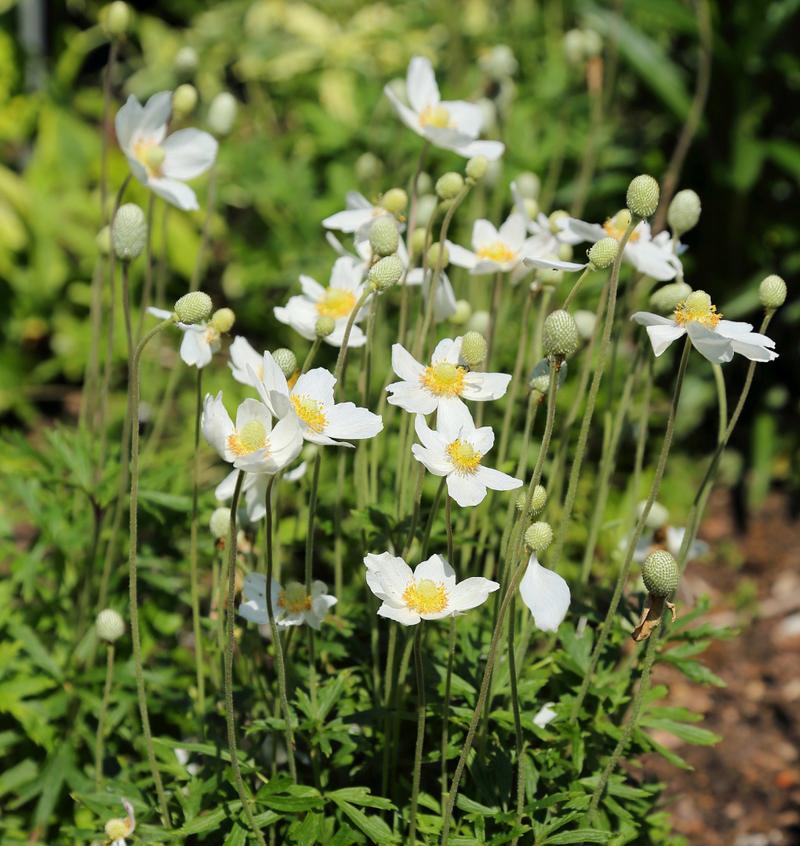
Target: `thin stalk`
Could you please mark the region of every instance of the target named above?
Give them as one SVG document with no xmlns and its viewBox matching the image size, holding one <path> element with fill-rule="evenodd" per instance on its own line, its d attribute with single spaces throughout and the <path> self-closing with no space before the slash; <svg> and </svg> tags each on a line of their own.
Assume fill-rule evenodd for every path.
<svg viewBox="0 0 800 846">
<path fill-rule="evenodd" d="M 107 643 L 107 659 L 105 680 L 101 705 L 98 717 L 98 722 L 95 743 L 95 789 L 99 792 L 102 786 L 103 778 L 104 741 L 107 715 L 113 683 L 115 648 L 114 643 Z"/>
<path fill-rule="evenodd" d="M 321 338 L 317 337 L 316 336 L 303 363 L 301 370 L 301 374 L 308 372 L 321 344 Z"/>
<path fill-rule="evenodd" d="M 435 494 L 434 500 L 431 506 L 428 519 L 425 527 L 421 542 L 420 560 L 425 560 L 427 557 L 432 527 L 446 483 L 446 476 L 442 478 Z M 446 509 L 449 505 L 450 501 L 450 497 L 446 495 Z"/>
<path fill-rule="evenodd" d="M 141 336 L 146 310 L 152 297 L 153 285 L 153 265 L 152 240 L 152 232 L 155 202 L 156 195 L 151 192 L 148 199 L 147 216 L 146 242 L 145 249 L 145 278 L 141 296 L 139 317 L 137 325 L 136 335 L 137 339 Z"/>
<path fill-rule="evenodd" d="M 417 729 L 414 758 L 408 842 L 410 846 L 415 846 L 416 840 L 416 831 L 418 798 L 420 785 L 426 716 L 426 704 L 424 682 L 424 669 L 422 655 L 422 642 L 424 627 L 424 622 L 420 622 L 417 627 L 414 640 L 414 657 L 417 693 Z"/>
<path fill-rule="evenodd" d="M 444 693 L 444 701 L 442 715 L 443 720 L 441 746 L 441 788 L 443 797 L 447 789 L 447 753 L 451 699 L 452 679 L 456 641 L 456 616 L 450 616 L 448 630 L 448 654 Z M 452 564 L 454 557 L 454 538 L 452 516 L 452 500 L 447 496 L 445 507 L 445 520 L 447 536 L 447 560 Z"/>
<path fill-rule="evenodd" d="M 215 162 L 210 169 L 207 189 L 206 204 L 206 211 L 202 225 L 201 238 L 196 257 L 189 288 L 190 292 L 198 290 L 202 274 L 205 257 L 209 247 L 211 227 L 211 221 L 216 205 L 217 170 Z"/>
<path fill-rule="evenodd" d="M 524 745 L 524 738 L 521 720 L 516 664 L 515 629 L 516 616 L 515 611 L 515 597 L 512 598 L 509 608 L 508 638 L 507 645 L 507 657 L 509 669 L 509 681 L 515 736 L 515 749 L 517 768 L 517 774 L 516 813 L 515 822 L 517 826 L 521 824 L 524 802 L 525 772 Z M 512 843 L 516 844 L 519 838 L 515 837 Z"/>
<path fill-rule="evenodd" d="M 198 367 L 196 378 L 196 394 L 194 440 L 194 449 L 192 461 L 192 506 L 190 530 L 190 572 L 192 615 L 197 693 L 197 704 L 198 712 L 201 716 L 205 714 L 205 676 L 201 626 L 198 563 L 198 510 L 199 488 L 199 450 L 202 409 L 202 368 Z"/>
<path fill-rule="evenodd" d="M 586 139 L 576 191 L 570 213 L 574 217 L 580 217 L 583 212 L 597 161 L 599 138 L 603 120 L 603 62 L 601 57 L 593 57 L 588 60 L 586 67 L 586 73 L 587 91 L 591 101 L 590 110 L 590 124 Z"/>
<path fill-rule="evenodd" d="M 411 182 L 409 214 L 406 236 L 406 246 L 409 259 L 408 267 L 411 267 L 414 258 L 411 246 L 413 232 L 416 225 L 416 217 L 418 198 L 418 182 L 423 167 L 425 156 L 429 147 L 429 143 L 426 139 L 421 147 L 415 170 Z M 408 285 L 406 280 L 407 270 L 401 281 L 401 296 L 399 322 L 397 339 L 399 343 L 405 344 L 405 339 L 408 317 L 409 298 Z"/>
<path fill-rule="evenodd" d="M 563 303 L 561 308 L 567 311 L 580 289 L 584 280 L 589 273 L 595 270 L 595 267 L 590 263 L 583 271 L 573 285 Z"/>
<path fill-rule="evenodd" d="M 364 289 L 348 318 L 344 331 L 342 341 L 336 363 L 334 373 L 336 389 L 341 393 L 343 389 L 343 385 L 349 340 L 355 320 L 371 294 L 373 294 L 373 290 L 369 285 L 365 285 Z"/>
</svg>

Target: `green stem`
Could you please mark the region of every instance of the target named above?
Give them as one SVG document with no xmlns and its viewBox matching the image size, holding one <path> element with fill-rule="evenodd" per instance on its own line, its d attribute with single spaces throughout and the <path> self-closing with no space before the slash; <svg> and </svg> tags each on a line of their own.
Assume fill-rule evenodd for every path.
<svg viewBox="0 0 800 846">
<path fill-rule="evenodd" d="M 413 769 L 410 820 L 408 837 L 409 846 L 415 846 L 416 840 L 416 831 L 418 798 L 420 785 L 426 716 L 426 705 L 424 683 L 424 670 L 422 656 L 422 643 L 424 622 L 420 621 L 417 627 L 414 640 L 414 655 L 417 695 L 417 733 L 416 737 Z"/>
<path fill-rule="evenodd" d="M 516 811 L 515 823 L 518 827 L 521 823 L 524 803 L 525 771 L 524 746 L 524 738 L 521 720 L 516 663 L 515 636 L 515 598 L 512 598 L 509 610 L 507 661 L 508 659 L 510 689 L 515 735 L 515 750 L 517 766 L 517 780 Z M 515 837 L 513 844 L 517 843 L 519 838 Z"/>
<path fill-rule="evenodd" d="M 115 647 L 113 643 L 107 643 L 107 660 L 106 673 L 103 694 L 99 713 L 95 744 L 95 788 L 98 793 L 102 787 L 103 779 L 104 741 L 106 720 L 113 682 Z"/>
<path fill-rule="evenodd" d="M 321 338 L 316 337 L 304 361 L 301 369 L 301 373 L 306 373 L 310 368 L 321 344 Z"/>
<path fill-rule="evenodd" d="M 579 291 L 586 276 L 592 271 L 596 269 L 592 264 L 588 264 L 571 288 L 561 308 L 564 310 L 568 310 L 572 302 Z"/>
<path fill-rule="evenodd" d="M 343 385 L 349 340 L 354 325 L 360 311 L 362 309 L 370 295 L 374 293 L 372 288 L 366 283 L 363 291 L 348 317 L 334 371 L 335 385 L 340 394 L 343 390 Z"/>
<path fill-rule="evenodd" d="M 194 442 L 194 450 L 192 462 L 192 506 L 190 530 L 190 576 L 195 665 L 197 689 L 197 704 L 198 712 L 201 716 L 205 714 L 205 677 L 200 610 L 198 560 L 198 527 L 199 469 L 198 464 L 199 454 L 200 431 L 202 412 L 202 368 L 197 367 L 196 380 L 196 396 Z"/>
<path fill-rule="evenodd" d="M 425 156 L 429 147 L 429 143 L 426 139 L 421 148 L 411 183 L 409 214 L 406 238 L 406 244 L 409 261 L 408 267 L 412 266 L 413 259 L 412 240 L 414 229 L 416 225 L 416 217 L 418 197 L 418 182 L 423 167 Z M 401 297 L 398 334 L 397 338 L 399 343 L 404 344 L 408 319 L 409 296 L 408 285 L 406 280 L 407 270 L 401 281 Z"/>
<path fill-rule="evenodd" d="M 146 310 L 152 295 L 153 285 L 153 266 L 152 241 L 152 233 L 154 213 L 154 207 L 156 195 L 151 192 L 148 200 L 145 257 L 145 279 L 139 304 L 140 310 L 136 333 L 137 340 L 141 335 Z"/>
<path fill-rule="evenodd" d="M 446 477 L 442 477 L 441 481 L 437 489 L 426 524 L 421 543 L 420 561 L 426 560 L 429 547 L 430 538 L 432 527 L 446 483 Z M 446 495 L 446 508 L 449 507 L 450 497 Z"/>
</svg>

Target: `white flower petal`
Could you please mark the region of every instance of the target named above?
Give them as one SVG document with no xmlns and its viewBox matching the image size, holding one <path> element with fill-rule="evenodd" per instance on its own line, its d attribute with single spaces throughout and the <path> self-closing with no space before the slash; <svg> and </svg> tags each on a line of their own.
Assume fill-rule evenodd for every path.
<svg viewBox="0 0 800 846">
<path fill-rule="evenodd" d="M 390 395 L 387 400 L 389 404 L 398 406 L 409 413 L 428 415 L 438 408 L 438 398 L 420 385 L 404 381 L 390 384 L 386 390 Z"/>
<path fill-rule="evenodd" d="M 424 579 L 428 579 L 437 582 L 443 582 L 447 580 L 455 581 L 455 572 L 446 559 L 439 555 L 435 554 L 424 561 L 418 564 L 414 571 L 414 579 L 417 581 Z"/>
<path fill-rule="evenodd" d="M 352 402 L 335 404 L 327 413 L 327 424 L 325 428 L 325 433 L 334 438 L 361 439 L 374 437 L 383 430 L 382 417 L 364 408 L 355 406 Z"/>
<path fill-rule="evenodd" d="M 531 555 L 528 566 L 519 587 L 520 596 L 533 615 L 535 625 L 540 629 L 546 631 L 555 631 L 566 616 L 570 602 L 570 590 L 565 580 L 556 573 L 543 567 L 538 561 L 535 555 Z"/>
<path fill-rule="evenodd" d="M 164 177 L 165 178 L 151 178 L 147 180 L 148 187 L 161 197 L 171 204 L 185 211 L 193 211 L 199 208 L 195 193 L 191 188 L 178 180 Z"/>
<path fill-rule="evenodd" d="M 498 470 L 491 468 L 479 466 L 476 472 L 476 476 L 482 485 L 494 490 L 506 491 L 516 489 L 522 486 L 522 481 Z"/>
<path fill-rule="evenodd" d="M 395 621 L 405 626 L 415 625 L 422 621 L 420 615 L 405 607 L 395 607 L 385 603 L 379 607 L 377 613 L 378 615 Z"/>
<path fill-rule="evenodd" d="M 217 155 L 218 143 L 214 137 L 208 133 L 194 128 L 185 128 L 177 131 L 165 139 L 162 146 L 165 156 L 162 166 L 162 171 L 166 177 L 182 180 L 195 178 L 208 170 L 213 164 Z"/>
<path fill-rule="evenodd" d="M 367 569 L 367 583 L 373 593 L 378 598 L 397 607 L 403 607 L 402 595 L 413 579 L 413 572 L 403 559 L 388 552 L 379 554 L 369 553 L 364 558 L 364 563 Z"/>
<path fill-rule="evenodd" d="M 193 325 L 187 328 L 183 335 L 180 350 L 181 359 L 188 365 L 200 368 L 204 367 L 210 363 L 212 359 L 212 349 L 205 337 L 205 327 Z"/>
<path fill-rule="evenodd" d="M 465 399 L 475 401 L 482 401 L 495 400 L 504 396 L 512 378 L 510 374 L 496 373 L 489 373 L 477 371 L 472 371 L 466 375 L 461 396 Z"/>
<path fill-rule="evenodd" d="M 134 134 L 141 121 L 143 112 L 143 108 L 135 96 L 129 95 L 127 101 L 118 111 L 115 117 L 115 129 L 118 143 L 121 149 L 126 150 L 130 148 L 133 141 Z"/>
<path fill-rule="evenodd" d="M 475 138 L 480 134 L 483 122 L 483 113 L 481 107 L 477 104 L 459 100 L 454 101 L 443 101 L 442 106 L 446 108 L 452 121 L 460 133 Z"/>
<path fill-rule="evenodd" d="M 483 604 L 491 593 L 499 589 L 500 585 L 496 582 L 480 577 L 471 577 L 462 581 L 455 586 L 450 595 L 450 606 L 454 612 L 463 612 Z"/>
<path fill-rule="evenodd" d="M 693 345 L 703 356 L 713 363 L 719 364 L 728 362 L 733 358 L 734 352 L 732 342 L 723 336 L 703 326 L 695 321 L 690 321 L 687 326 L 687 331 Z"/>
<path fill-rule="evenodd" d="M 669 346 L 676 340 L 686 334 L 685 327 L 677 324 L 671 325 L 650 325 L 645 327 L 655 355 L 657 357 L 664 353 Z"/>
<path fill-rule="evenodd" d="M 406 90 L 409 104 L 415 112 L 420 113 L 429 105 L 435 105 L 440 102 L 440 94 L 431 63 L 427 58 L 416 56 L 411 59 L 408 67 L 406 81 Z"/>
<path fill-rule="evenodd" d="M 298 378 L 292 390 L 292 394 L 296 396 L 306 395 L 321 403 L 325 406 L 332 406 L 334 402 L 334 390 L 336 379 L 326 368 L 314 368 Z"/>
<path fill-rule="evenodd" d="M 459 506 L 464 507 L 476 506 L 485 499 L 487 492 L 486 488 L 481 482 L 477 474 L 469 475 L 463 475 L 452 473 L 447 476 L 447 487 L 449 495 Z"/>
</svg>

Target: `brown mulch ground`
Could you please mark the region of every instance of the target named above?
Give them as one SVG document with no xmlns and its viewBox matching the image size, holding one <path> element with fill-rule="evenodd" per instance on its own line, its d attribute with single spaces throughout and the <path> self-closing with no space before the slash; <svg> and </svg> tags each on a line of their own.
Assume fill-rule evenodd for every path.
<svg viewBox="0 0 800 846">
<path fill-rule="evenodd" d="M 742 628 L 739 637 L 713 644 L 701 659 L 728 684 L 724 689 L 698 687 L 671 667 L 660 665 L 654 680 L 670 685 L 670 704 L 683 705 L 706 716 L 701 725 L 724 737 L 716 747 L 691 747 L 670 736 L 658 737 L 693 765 L 695 772 L 682 772 L 654 755 L 645 762 L 647 774 L 667 782 L 666 797 L 676 830 L 697 846 L 798 846 L 800 842 L 800 522 L 790 517 L 785 499 L 775 493 L 752 519 L 745 533 L 737 536 L 728 496 L 723 491 L 713 501 L 700 535 L 714 546 L 734 541 L 744 556 L 740 566 L 712 560 L 691 566 L 684 580 L 682 602 L 691 602 L 692 595 L 708 594 L 712 599 L 711 621 Z"/>
</svg>

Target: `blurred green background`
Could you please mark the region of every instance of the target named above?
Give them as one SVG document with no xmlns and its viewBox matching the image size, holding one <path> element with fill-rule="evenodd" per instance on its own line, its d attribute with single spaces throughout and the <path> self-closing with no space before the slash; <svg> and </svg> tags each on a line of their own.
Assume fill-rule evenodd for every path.
<svg viewBox="0 0 800 846">
<path fill-rule="evenodd" d="M 342 206 L 345 192 L 355 187 L 371 197 L 410 178 L 419 140 L 401 126 L 382 94 L 383 83 L 403 75 L 410 55 L 431 56 L 446 96 L 482 100 L 494 118 L 490 133 L 506 141 L 508 152 L 487 188 L 473 197 L 470 215 L 504 216 L 511 202 L 507 184 L 521 171 L 533 171 L 542 179 L 544 211 L 571 205 L 588 132 L 596 137 L 597 162 L 584 217 L 601 221 L 619 207 L 629 178 L 640 171 L 662 177 L 692 102 L 700 55 L 696 6 L 679 0 L 463 2 L 319 2 L 175 0 L 132 4 L 137 12 L 112 82 L 116 107 L 129 92 L 141 97 L 190 81 L 200 92 L 198 107 L 183 122 L 204 127 L 209 101 L 221 90 L 231 90 L 241 104 L 233 134 L 222 140 L 218 169 L 218 203 L 211 223 L 212 245 L 204 286 L 218 300 L 237 309 L 238 330 L 258 346 L 272 347 L 294 340 L 271 317 L 272 308 L 294 291 L 300 271 L 324 279 L 335 256 L 324 240 L 319 220 Z M 0 337 L 0 416 L 3 424 L 32 426 L 42 418 L 72 417 L 88 351 L 88 306 L 101 214 L 99 195 L 102 95 L 99 79 L 109 51 L 96 2 L 6 2 L 0 2 Z M 713 38 L 710 95 L 678 186 L 695 188 L 704 202 L 700 225 L 686 237 L 687 282 L 708 290 L 728 318 L 758 320 L 756 283 L 765 273 L 779 272 L 789 283 L 790 300 L 772 326 L 781 358 L 760 374 L 733 448 L 755 462 L 749 499 L 757 502 L 775 476 L 793 488 L 790 470 L 797 448 L 799 302 L 791 293 L 800 262 L 798 221 L 800 177 L 798 0 L 711 3 Z M 158 206 L 152 232 L 168 298 L 182 294 L 194 265 L 204 212 L 188 215 Z M 565 33 L 590 30 L 605 67 L 602 119 L 592 126 L 586 82 L 587 56 L 578 37 Z M 688 393 L 687 412 L 713 423 L 713 393 L 708 384 Z M 110 183 L 114 192 L 128 171 L 111 135 Z M 438 152 L 428 167 L 434 175 L 456 164 L 454 155 Z M 715 433 L 711 424 L 697 436 L 697 451 L 706 451 Z M 726 368 L 734 392 L 745 367 L 736 361 Z M 133 185 L 127 198 L 146 204 L 145 192 Z M 468 234 L 465 213 L 456 240 Z M 204 206 L 206 186 L 200 181 L 197 194 Z"/>
</svg>

